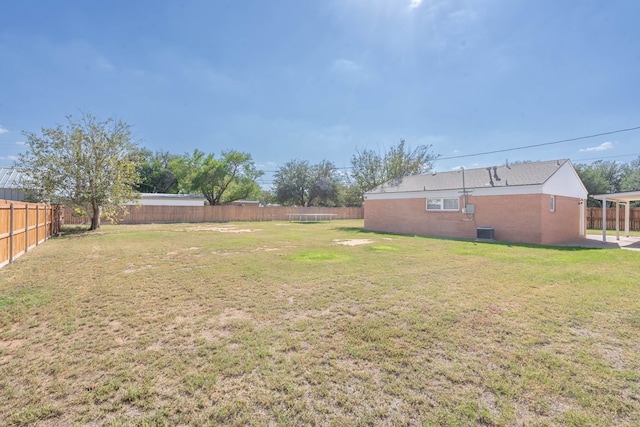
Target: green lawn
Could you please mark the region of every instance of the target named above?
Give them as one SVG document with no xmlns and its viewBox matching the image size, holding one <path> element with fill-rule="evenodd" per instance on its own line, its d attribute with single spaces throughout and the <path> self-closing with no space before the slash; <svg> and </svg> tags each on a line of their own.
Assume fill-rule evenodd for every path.
<svg viewBox="0 0 640 427">
<path fill-rule="evenodd" d="M 586 234 L 590 234 L 601 235 L 602 233 L 602 229 L 588 229 Z M 630 236 L 635 237 L 640 237 L 640 231 L 636 231 L 632 230 L 629 233 Z M 615 228 L 613 229 L 608 229 L 606 232 L 608 236 L 615 236 L 616 232 Z M 620 229 L 620 235 L 623 236 L 624 234 L 624 224 L 621 224 Z"/>
<path fill-rule="evenodd" d="M 488 425 L 640 425 L 640 253 L 631 251 L 560 248 L 468 242 L 362 232 L 362 220 L 303 224 L 286 222 L 125 226 L 104 226 L 98 234 L 73 233 L 51 240 L 0 271 L 0 420 L 9 425 L 65 426 L 70 425 L 239 425 L 433 426 Z"/>
</svg>

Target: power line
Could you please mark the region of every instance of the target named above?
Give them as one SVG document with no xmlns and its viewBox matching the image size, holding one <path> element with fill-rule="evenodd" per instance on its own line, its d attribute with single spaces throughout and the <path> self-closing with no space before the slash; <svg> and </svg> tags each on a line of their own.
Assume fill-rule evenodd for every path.
<svg viewBox="0 0 640 427">
<path fill-rule="evenodd" d="M 640 152 L 636 154 L 616 155 L 608 156 L 604 156 L 591 158 L 581 159 L 571 159 L 574 161 L 583 161 L 598 160 L 610 158 L 628 157 L 635 156 L 640 156 Z"/>
<path fill-rule="evenodd" d="M 636 130 L 640 129 L 640 126 L 635 127 L 607 132 L 572 138 L 550 142 L 519 147 L 513 148 L 490 151 L 472 154 L 453 156 L 445 157 L 441 157 L 435 160 L 446 160 L 464 158 L 506 152 L 538 147 L 551 145 L 580 140 L 598 137 L 608 135 Z"/>
</svg>

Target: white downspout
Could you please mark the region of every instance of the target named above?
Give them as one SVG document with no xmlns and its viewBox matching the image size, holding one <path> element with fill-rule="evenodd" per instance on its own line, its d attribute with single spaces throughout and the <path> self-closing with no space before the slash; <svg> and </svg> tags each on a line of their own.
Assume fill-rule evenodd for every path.
<svg viewBox="0 0 640 427">
<path fill-rule="evenodd" d="M 579 235 L 581 236 L 585 236 L 585 219 L 586 205 L 582 199 L 581 199 L 579 203 L 580 209 L 580 226 Z"/>
</svg>

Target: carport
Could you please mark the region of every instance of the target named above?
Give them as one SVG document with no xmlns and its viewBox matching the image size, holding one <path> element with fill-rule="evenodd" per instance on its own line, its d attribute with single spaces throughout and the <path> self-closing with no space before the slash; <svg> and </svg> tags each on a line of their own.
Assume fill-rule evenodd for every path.
<svg viewBox="0 0 640 427">
<path fill-rule="evenodd" d="M 606 206 L 607 202 L 614 202 L 616 210 L 616 239 L 620 240 L 620 205 L 625 204 L 625 214 L 624 237 L 629 237 L 629 232 L 630 204 L 634 201 L 640 201 L 640 191 L 633 191 L 631 192 L 626 192 L 606 194 L 596 195 L 591 196 L 595 199 L 602 201 L 603 217 L 602 224 L 603 230 L 602 228 L 603 243 L 607 243 L 606 236 L 606 214 L 607 208 Z"/>
</svg>

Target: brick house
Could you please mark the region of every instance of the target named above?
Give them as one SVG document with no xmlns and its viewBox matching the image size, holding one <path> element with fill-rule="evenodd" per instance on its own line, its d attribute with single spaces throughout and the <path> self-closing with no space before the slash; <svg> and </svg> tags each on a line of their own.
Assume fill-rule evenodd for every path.
<svg viewBox="0 0 640 427">
<path fill-rule="evenodd" d="M 585 214 L 587 191 L 570 161 L 559 160 L 526 163 L 410 176 L 388 182 L 366 193 L 364 206 L 365 230 L 374 231 L 468 239 L 483 238 L 512 242 L 543 244 L 552 244 L 586 238 Z"/>
</svg>

